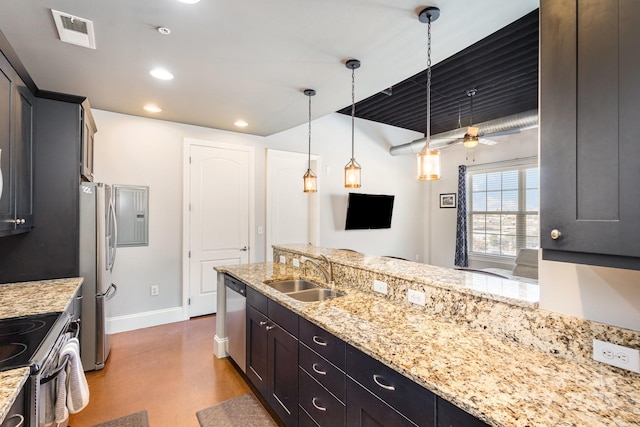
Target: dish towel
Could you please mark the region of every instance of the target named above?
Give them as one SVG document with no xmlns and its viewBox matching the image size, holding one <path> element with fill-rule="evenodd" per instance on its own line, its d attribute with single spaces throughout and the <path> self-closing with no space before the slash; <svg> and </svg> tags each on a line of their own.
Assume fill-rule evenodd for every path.
<svg viewBox="0 0 640 427">
<path fill-rule="evenodd" d="M 89 402 L 89 389 L 79 354 L 79 342 L 77 338 L 71 338 L 64 346 L 59 356 L 59 363 L 64 363 L 64 358 L 68 356 L 67 367 L 59 375 L 58 382 L 56 404 L 56 422 L 60 422 L 66 419 L 69 413 L 74 414 L 79 412 L 87 406 Z"/>
</svg>

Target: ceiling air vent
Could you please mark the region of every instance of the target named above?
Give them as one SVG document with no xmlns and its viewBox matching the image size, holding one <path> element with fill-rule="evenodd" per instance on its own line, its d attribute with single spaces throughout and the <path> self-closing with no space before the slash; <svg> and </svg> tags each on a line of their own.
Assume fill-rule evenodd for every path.
<svg viewBox="0 0 640 427">
<path fill-rule="evenodd" d="M 89 20 L 51 9 L 51 10 L 56 26 L 61 41 L 92 49 L 96 49 L 93 26 L 93 22 Z"/>
</svg>

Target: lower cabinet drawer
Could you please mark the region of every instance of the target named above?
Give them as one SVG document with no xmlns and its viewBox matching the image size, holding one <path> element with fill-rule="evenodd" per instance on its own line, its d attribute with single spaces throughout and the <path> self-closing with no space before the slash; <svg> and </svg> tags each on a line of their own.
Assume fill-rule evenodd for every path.
<svg viewBox="0 0 640 427">
<path fill-rule="evenodd" d="M 319 427 L 319 426 L 311 417 L 302 407 L 299 407 L 299 420 L 298 427 Z"/>
<path fill-rule="evenodd" d="M 299 343 L 299 366 L 309 375 L 321 384 L 344 404 L 346 395 L 346 377 L 344 373 L 325 359 L 310 349 L 305 344 Z"/>
<path fill-rule="evenodd" d="M 352 378 L 392 407 L 421 427 L 433 427 L 435 423 L 435 395 L 426 389 L 385 365 L 348 344 L 347 349 L 347 375 Z"/>
<path fill-rule="evenodd" d="M 299 375 L 299 404 L 312 418 L 320 427 L 336 427 L 345 425 L 345 405 L 338 400 L 321 385 L 308 375 L 304 370 L 300 370 Z"/>
<path fill-rule="evenodd" d="M 347 409 L 346 420 L 347 426 L 372 427 L 416 427 L 416 425 L 393 408 L 351 379 L 347 379 Z"/>
</svg>

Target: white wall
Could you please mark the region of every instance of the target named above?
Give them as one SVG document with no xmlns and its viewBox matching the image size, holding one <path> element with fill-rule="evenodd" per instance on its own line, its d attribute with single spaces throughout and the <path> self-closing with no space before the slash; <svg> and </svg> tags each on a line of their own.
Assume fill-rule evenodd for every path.
<svg viewBox="0 0 640 427">
<path fill-rule="evenodd" d="M 389 153 L 390 145 L 411 141 L 422 136 L 417 133 L 374 123 L 369 121 L 356 119 L 355 157 L 362 168 L 362 187 L 351 192 L 379 194 L 390 194 L 395 196 L 391 229 L 375 230 L 344 230 L 348 195 L 350 191 L 344 188 L 343 170 L 351 156 L 351 117 L 339 114 L 332 114 L 316 120 L 312 123 L 312 152 L 321 156 L 321 170 L 315 171 L 318 176 L 320 215 L 320 235 L 319 246 L 350 249 L 374 255 L 391 255 L 415 260 L 417 256 L 422 261 L 422 215 L 419 208 L 421 201 L 421 184 L 415 180 L 415 159 L 411 156 L 392 157 Z M 265 138 L 269 147 L 283 150 L 304 152 L 308 141 L 307 126 L 303 125 Z"/>
<path fill-rule="evenodd" d="M 98 130 L 95 149 L 95 179 L 100 182 L 150 186 L 149 247 L 119 248 L 113 279 L 120 289 L 114 300 L 113 317 L 117 318 L 119 330 L 178 320 L 184 315 L 182 309 L 182 149 L 184 137 L 256 146 L 256 186 L 254 246 L 256 262 L 265 260 L 265 235 L 257 235 L 257 227 L 265 228 L 265 157 L 266 147 L 306 153 L 308 140 L 306 123 L 298 127 L 266 138 L 97 110 L 93 110 Z M 343 231 L 347 192 L 343 187 L 342 169 L 351 156 L 350 117 L 333 114 L 313 121 L 312 153 L 322 156 L 323 171 L 318 171 L 320 206 L 320 244 L 325 246 L 350 248 L 368 253 L 422 258 L 421 216 L 416 206 L 422 202 L 419 184 L 409 175 L 402 173 L 415 163 L 413 159 L 391 157 L 388 152 L 389 144 L 410 141 L 420 136 L 416 133 L 362 120 L 356 120 L 356 157 L 363 167 L 363 192 L 396 194 L 396 202 L 391 230 Z M 159 296 L 150 297 L 150 285 L 159 285 Z"/>
<path fill-rule="evenodd" d="M 640 271 L 635 271 L 547 261 L 541 261 L 539 267 L 539 278 L 541 299 L 540 308 L 577 317 L 640 331 Z M 465 161 L 465 149 L 460 145 L 442 151 L 443 177 L 440 181 L 429 183 L 429 187 L 425 189 L 425 201 L 429 214 L 425 220 L 425 252 L 432 264 L 450 267 L 454 266 L 454 259 L 456 224 L 456 215 L 454 209 L 440 209 L 438 201 L 439 193 L 457 193 L 457 167 L 461 164 L 480 164 L 538 155 L 538 137 L 537 128 L 514 135 L 491 138 L 501 142 L 494 146 L 479 146 L 475 152 L 475 162 Z"/>
</svg>

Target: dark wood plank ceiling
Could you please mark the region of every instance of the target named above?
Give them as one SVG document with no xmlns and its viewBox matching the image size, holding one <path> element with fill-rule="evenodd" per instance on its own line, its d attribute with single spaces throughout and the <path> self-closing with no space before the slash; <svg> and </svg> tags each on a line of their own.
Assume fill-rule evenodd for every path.
<svg viewBox="0 0 640 427">
<path fill-rule="evenodd" d="M 537 9 L 509 25 L 432 67 L 431 116 L 431 135 L 457 128 L 460 110 L 462 127 L 469 125 L 470 113 L 470 103 L 467 91 L 474 88 L 478 90 L 473 99 L 473 122 L 478 123 L 538 108 L 538 50 L 539 14 Z M 357 103 L 355 116 L 362 118 L 424 133 L 426 129 L 426 63 L 425 70 L 393 86 L 390 95 L 379 93 Z M 337 111 L 347 115 L 351 115 L 351 105 Z M 434 48 L 438 41 L 433 38 L 432 43 Z"/>
</svg>

